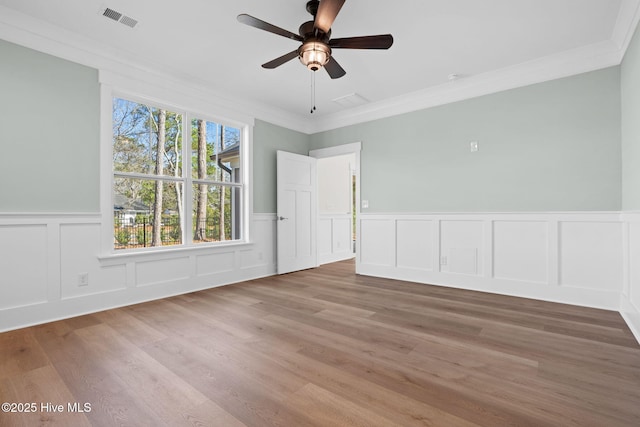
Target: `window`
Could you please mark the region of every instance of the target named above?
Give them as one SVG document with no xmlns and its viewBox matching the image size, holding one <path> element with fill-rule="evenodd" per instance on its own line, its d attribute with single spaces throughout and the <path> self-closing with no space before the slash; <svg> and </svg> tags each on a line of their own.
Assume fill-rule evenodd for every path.
<svg viewBox="0 0 640 427">
<path fill-rule="evenodd" d="M 205 119 L 186 113 L 114 97 L 112 118 L 113 134 L 113 191 L 114 233 L 113 246 L 116 250 L 163 246 L 211 244 L 242 239 L 243 231 L 242 205 L 245 190 L 241 172 L 243 132 L 240 128 Z"/>
<path fill-rule="evenodd" d="M 196 118 L 191 121 L 191 166 L 193 185 L 193 192 L 192 215 L 194 227 L 193 241 L 197 243 L 216 241 L 236 240 L 240 238 L 241 232 L 241 222 L 237 214 L 241 211 L 241 186 L 231 184 L 240 184 L 240 149 L 241 135 L 239 129 Z"/>
</svg>

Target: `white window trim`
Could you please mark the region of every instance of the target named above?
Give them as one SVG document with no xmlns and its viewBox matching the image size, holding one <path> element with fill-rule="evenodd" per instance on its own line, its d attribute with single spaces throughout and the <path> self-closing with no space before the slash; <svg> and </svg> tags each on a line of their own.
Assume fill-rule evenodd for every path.
<svg viewBox="0 0 640 427">
<path fill-rule="evenodd" d="M 253 210 L 252 179 L 253 156 L 252 152 L 253 130 L 254 120 L 244 115 L 236 114 L 237 118 L 227 118 L 231 115 L 223 107 L 201 99 L 146 82 L 135 81 L 107 72 L 100 71 L 100 199 L 102 223 L 102 239 L 100 260 L 119 259 L 130 257 L 147 257 L 154 254 L 184 253 L 186 251 L 203 251 L 226 247 L 251 244 L 251 214 Z M 192 243 L 188 236 L 181 245 L 131 249 L 125 250 L 116 250 L 113 245 L 113 203 L 112 196 L 114 175 L 113 171 L 112 132 L 112 105 L 114 96 L 143 103 L 185 114 L 185 123 L 189 123 L 191 117 L 212 121 L 241 129 L 241 154 L 242 164 L 241 168 L 243 195 L 241 203 L 242 239 L 223 242 L 207 243 Z M 190 230 L 187 226 L 191 221 L 190 216 L 186 215 L 184 230 Z M 183 157 L 190 144 L 185 143 L 183 147 Z M 189 191 L 188 195 L 185 191 L 184 198 L 189 197 L 192 189 L 185 186 Z M 187 133 L 188 126 L 183 126 L 183 132 Z M 190 159 L 191 151 L 183 158 Z M 224 110 L 228 114 L 215 114 Z M 152 92 L 154 96 L 145 96 Z M 185 104 L 193 107 L 185 108 Z"/>
</svg>

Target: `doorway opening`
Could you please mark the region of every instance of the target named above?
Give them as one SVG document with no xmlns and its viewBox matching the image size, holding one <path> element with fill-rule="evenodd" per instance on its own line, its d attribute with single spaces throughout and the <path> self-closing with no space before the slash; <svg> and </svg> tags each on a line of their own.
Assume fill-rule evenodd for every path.
<svg viewBox="0 0 640 427">
<path fill-rule="evenodd" d="M 355 143 L 309 151 L 309 155 L 318 159 L 318 232 L 317 236 L 318 260 L 319 265 L 356 258 L 356 268 L 357 270 L 358 226 L 360 190 L 359 168 L 361 143 Z"/>
</svg>

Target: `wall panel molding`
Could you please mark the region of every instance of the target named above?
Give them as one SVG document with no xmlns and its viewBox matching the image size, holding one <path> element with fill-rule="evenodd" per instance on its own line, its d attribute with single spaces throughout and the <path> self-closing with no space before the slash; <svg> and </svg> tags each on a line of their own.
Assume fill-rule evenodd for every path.
<svg viewBox="0 0 640 427">
<path fill-rule="evenodd" d="M 640 212 L 569 212 L 565 213 L 474 213 L 362 214 L 359 219 L 358 251 L 355 270 L 360 274 L 544 300 L 619 311 L 640 343 Z M 171 280 L 138 283 L 140 262 L 154 262 L 154 257 L 110 259 L 106 263 L 99 259 L 100 215 L 77 215 L 34 214 L 32 215 L 0 215 L 0 251 L 3 274 L 0 289 L 0 332 L 27 326 L 276 274 L 276 214 L 253 214 L 252 219 L 252 244 L 224 246 L 190 252 L 162 253 L 155 260 L 159 275 L 174 262 L 178 262 L 183 270 Z M 476 251 L 476 274 L 449 271 L 448 258 L 452 247 L 466 254 Z M 90 282 L 88 287 L 77 287 L 78 272 L 88 272 Z M 24 245 L 25 232 L 29 236 L 30 244 Z M 583 279 L 559 281 L 560 277 Z"/>
<path fill-rule="evenodd" d="M 258 278 L 275 274 L 275 214 L 253 214 L 251 223 L 252 243 L 174 251 L 161 251 L 140 256 L 105 256 L 101 252 L 101 216 L 93 214 L 36 214 L 22 214 L 0 215 L 0 269 L 3 273 L 0 279 L 0 332 L 103 310 Z M 88 286 L 78 286 L 78 275 L 87 273 L 89 278 Z"/>
<path fill-rule="evenodd" d="M 318 263 L 321 265 L 353 258 L 355 256 L 352 250 L 352 244 L 351 223 L 352 219 L 351 214 L 320 214 L 318 218 Z"/>
<path fill-rule="evenodd" d="M 619 212 L 543 212 L 539 213 L 476 213 L 362 214 L 359 218 L 361 232 L 358 240 L 357 272 L 361 274 L 488 292 L 605 309 L 619 310 L 623 283 L 623 230 Z M 408 233 L 405 226 L 414 223 L 416 233 Z"/>
</svg>

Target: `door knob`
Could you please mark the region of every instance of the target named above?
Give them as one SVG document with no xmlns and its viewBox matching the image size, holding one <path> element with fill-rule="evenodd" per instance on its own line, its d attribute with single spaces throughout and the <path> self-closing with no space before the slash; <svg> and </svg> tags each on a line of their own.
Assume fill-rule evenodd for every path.
<svg viewBox="0 0 640 427">
<path fill-rule="evenodd" d="M 280 221 L 288 219 L 288 218 L 281 216 L 280 215 L 277 219 Z"/>
</svg>

